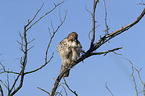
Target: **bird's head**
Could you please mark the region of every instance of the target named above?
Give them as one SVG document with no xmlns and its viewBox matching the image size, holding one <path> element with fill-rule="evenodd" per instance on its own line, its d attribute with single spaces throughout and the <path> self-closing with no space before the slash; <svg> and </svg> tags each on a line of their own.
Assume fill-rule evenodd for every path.
<svg viewBox="0 0 145 96">
<path fill-rule="evenodd" d="M 69 34 L 67 38 L 69 42 L 70 41 L 76 41 L 78 38 L 78 34 L 75 32 L 73 32 Z"/>
</svg>

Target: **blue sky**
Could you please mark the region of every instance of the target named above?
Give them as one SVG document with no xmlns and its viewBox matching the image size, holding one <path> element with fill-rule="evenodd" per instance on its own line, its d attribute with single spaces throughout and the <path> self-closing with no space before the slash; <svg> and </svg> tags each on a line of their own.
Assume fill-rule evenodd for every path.
<svg viewBox="0 0 145 96">
<path fill-rule="evenodd" d="M 144 82 L 145 78 L 144 76 L 145 70 L 145 65 L 144 61 L 145 53 L 144 49 L 145 49 L 144 39 L 145 34 L 144 29 L 145 31 L 144 23 L 145 25 L 145 17 L 143 17 L 141 21 L 129 30 L 118 36 L 109 41 L 111 43 L 106 43 L 97 50 L 97 52 L 102 51 L 107 51 L 107 50 L 119 47 L 123 47 L 124 48 L 116 52 L 123 55 L 121 56 L 110 53 L 105 56 L 102 55 L 98 56 L 93 56 L 88 58 L 74 67 L 70 72 L 70 76 L 66 79 L 70 87 L 77 92 L 79 96 L 112 96 L 105 87 L 105 82 L 107 81 L 108 86 L 115 96 L 136 96 L 135 92 L 134 85 L 131 75 L 132 70 L 129 62 L 121 57 L 129 58 L 137 69 L 143 68 L 141 72 L 141 77 Z M 82 2 L 82 0 L 65 0 L 65 2 L 59 7 L 51 13 L 49 14 L 28 31 L 28 40 L 35 38 L 35 41 L 30 44 L 29 47 L 34 46 L 28 53 L 28 63 L 25 71 L 29 71 L 37 68 L 44 64 L 45 52 L 48 43 L 50 38 L 49 34 L 48 27 L 51 27 L 51 21 L 55 28 L 60 24 L 59 17 L 59 8 L 61 13 L 62 19 L 65 13 L 64 10 L 68 10 L 66 21 L 64 23 L 56 34 L 51 44 L 48 55 L 49 59 L 54 51 L 54 57 L 50 63 L 45 67 L 41 70 L 32 74 L 25 75 L 24 84 L 22 88 L 15 96 L 46 96 L 48 95 L 35 87 L 39 87 L 44 89 L 50 92 L 53 86 L 54 82 L 53 78 L 57 78 L 61 67 L 61 60 L 56 50 L 58 43 L 63 39 L 70 33 L 74 31 L 79 34 L 79 39 L 85 51 L 89 50 L 90 41 L 88 37 L 88 34 L 92 27 L 92 19 L 90 14 L 85 10 L 85 5 L 92 12 L 92 8 L 93 0 L 86 0 Z M 12 1 L 8 0 L 0 0 L 0 13 L 1 11 L 0 20 L 0 53 L 2 53 L 0 60 L 2 63 L 8 70 L 19 71 L 21 66 L 19 63 L 20 57 L 24 55 L 19 49 L 20 45 L 16 42 L 21 40 L 19 36 L 19 32 L 23 34 L 23 27 L 27 24 L 27 20 L 31 19 L 44 2 L 44 6 L 36 18 L 37 19 L 44 14 L 54 7 L 53 2 L 57 3 L 57 0 L 27 0 L 23 1 L 15 0 Z M 107 21 L 110 29 L 109 31 L 110 33 L 117 30 L 122 27 L 134 21 L 140 14 L 145 6 L 138 5 L 139 0 L 134 0 L 130 2 L 129 0 L 106 0 L 108 16 Z M 97 22 L 96 25 L 100 25 L 96 30 L 96 43 L 100 35 L 103 36 L 105 28 L 104 17 L 104 7 L 103 0 L 100 0 L 96 9 L 96 18 Z M 137 83 L 138 92 L 142 91 L 142 86 L 137 76 L 137 73 L 135 72 Z M 3 81 L 6 81 L 6 74 L 1 74 L 0 77 Z M 14 79 L 14 75 L 10 74 L 9 73 L 10 83 L 12 83 Z M 67 90 L 68 92 L 68 96 L 74 96 L 74 95 Z M 64 90 L 60 86 L 57 91 Z M 5 94 L 8 92 L 4 89 Z M 3 89 L 6 88 L 2 85 Z M 140 96 L 143 96 L 141 92 Z"/>
</svg>

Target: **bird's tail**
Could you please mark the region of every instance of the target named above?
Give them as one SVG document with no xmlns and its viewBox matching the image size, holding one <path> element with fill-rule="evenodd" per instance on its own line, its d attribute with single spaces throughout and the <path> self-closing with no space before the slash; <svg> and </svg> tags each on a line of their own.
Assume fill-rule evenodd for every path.
<svg viewBox="0 0 145 96">
<path fill-rule="evenodd" d="M 64 73 L 63 78 L 66 77 L 70 76 L 69 75 L 69 71 L 71 70 L 68 70 L 68 71 Z M 61 74 L 62 72 L 65 68 L 62 64 L 60 72 Z"/>
</svg>

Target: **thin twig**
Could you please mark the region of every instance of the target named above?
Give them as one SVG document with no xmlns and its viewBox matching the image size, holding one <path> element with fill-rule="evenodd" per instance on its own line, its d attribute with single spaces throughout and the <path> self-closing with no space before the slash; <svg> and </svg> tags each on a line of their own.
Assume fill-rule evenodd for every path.
<svg viewBox="0 0 145 96">
<path fill-rule="evenodd" d="M 140 72 L 142 68 L 141 69 L 136 72 L 138 72 L 138 76 L 141 83 L 144 85 L 144 84 L 140 76 Z"/>
<path fill-rule="evenodd" d="M 112 96 L 114 96 L 114 95 L 108 87 L 107 85 L 107 81 L 106 80 L 105 86 L 108 91 L 109 91 Z"/>
<path fill-rule="evenodd" d="M 91 46 L 89 47 L 93 47 L 93 45 L 95 38 L 95 22 L 96 24 L 95 18 L 95 14 L 96 6 L 99 1 L 99 0 L 96 1 L 94 0 L 94 3 L 92 16 L 93 25 L 92 32 L 93 30 L 93 34 L 92 37 L 93 35 L 91 42 Z"/>
<path fill-rule="evenodd" d="M 58 96 L 63 96 L 62 93 L 63 92 L 56 92 L 55 96 L 60 95 Z M 66 94 L 66 96 L 67 96 L 67 95 Z"/>
<path fill-rule="evenodd" d="M 140 76 L 140 72 L 142 69 L 142 68 L 136 72 L 138 72 L 138 75 L 139 79 L 143 86 L 143 95 L 145 96 L 145 84 L 142 80 Z"/>
<path fill-rule="evenodd" d="M 136 96 L 138 96 L 137 83 L 136 85 L 135 76 L 133 75 L 134 71 L 135 68 L 135 72 L 136 70 L 138 74 L 138 77 L 143 86 L 143 95 L 145 96 L 145 84 L 142 80 L 140 76 L 140 72 L 142 69 L 141 67 L 139 70 L 134 67 L 133 64 L 129 59 L 122 57 L 123 58 L 129 61 L 132 67 L 132 75 L 130 76 L 133 76 L 133 81 L 135 85 Z"/>
<path fill-rule="evenodd" d="M 9 79 L 9 73 L 7 73 L 7 84 L 8 90 L 7 88 L 8 92 L 10 88 Z"/>
<path fill-rule="evenodd" d="M 114 48 L 114 49 L 103 52 L 94 52 L 90 54 L 93 55 L 99 55 L 104 54 L 104 56 L 109 53 L 112 52 L 114 53 L 114 51 L 122 49 L 124 47 L 120 47 L 118 48 Z"/>
<path fill-rule="evenodd" d="M 88 37 L 91 41 L 91 39 L 90 35 L 93 30 L 92 30 L 88 33 Z M 97 25 L 95 28 L 95 29 L 100 26 L 101 25 Z"/>
<path fill-rule="evenodd" d="M 143 95 L 145 96 L 145 82 L 143 85 Z"/>
<path fill-rule="evenodd" d="M 28 30 L 39 21 L 43 18 L 54 10 L 60 5 L 65 2 L 63 1 L 57 4 L 58 5 L 55 4 L 54 8 L 53 8 L 42 16 L 32 24 L 31 23 L 30 27 L 27 28 L 27 30 Z M 40 9 L 44 6 L 42 6 L 37 12 L 36 15 L 36 17 L 39 12 L 39 10 L 42 10 Z M 29 24 L 25 26 L 27 26 L 30 24 L 28 23 Z M 35 17 L 35 16 L 34 15 L 34 17 Z"/>
<path fill-rule="evenodd" d="M 63 79 L 65 83 L 64 83 L 70 91 L 74 94 L 76 95 L 74 96 L 78 96 L 75 90 L 74 92 L 72 89 L 71 90 L 65 79 L 63 77 Z"/>
<path fill-rule="evenodd" d="M 47 58 L 49 47 L 50 49 L 50 45 L 52 41 L 52 40 L 54 37 L 56 33 L 65 21 L 66 20 L 67 12 L 66 10 L 65 12 L 65 16 L 63 20 L 64 21 L 60 20 L 61 21 L 60 25 L 56 28 L 56 30 L 53 29 L 53 33 L 51 37 L 47 46 L 45 57 L 45 64 L 47 62 Z"/>
<path fill-rule="evenodd" d="M 7 90 L 8 88 L 8 87 L 1 79 L 0 81 L 6 88 Z"/>
<path fill-rule="evenodd" d="M 92 15 L 92 12 L 88 10 L 86 6 L 85 7 L 86 11 Z"/>
<path fill-rule="evenodd" d="M 63 22 L 61 18 L 61 6 L 59 6 L 59 18 L 61 22 Z"/>
<path fill-rule="evenodd" d="M 28 42 L 28 44 L 34 41 L 36 39 L 33 38 L 32 40 Z"/>
<path fill-rule="evenodd" d="M 3 90 L 0 84 L 0 88 L 1 96 L 3 96 Z"/>
<path fill-rule="evenodd" d="M 12 71 L 8 71 L 4 70 L 6 71 L 0 72 L 0 74 L 5 73 L 9 73 L 18 74 L 20 73 Z"/>
<path fill-rule="evenodd" d="M 30 25 L 34 20 L 44 5 L 44 3 L 43 3 L 40 8 L 36 13 L 32 19 L 32 21 L 31 19 L 30 22 L 28 18 L 28 24 L 27 23 L 26 27 Z"/>
<path fill-rule="evenodd" d="M 5 73 L 9 73 L 18 74 L 20 73 L 12 71 L 8 71 L 5 69 L 5 65 L 4 67 L 0 61 L 0 65 L 2 66 L 2 69 L 0 69 L 4 71 L 0 72 L 0 74 Z"/>
<path fill-rule="evenodd" d="M 34 46 L 32 46 L 28 49 L 27 50 L 27 51 L 31 50 Z"/>
<path fill-rule="evenodd" d="M 109 31 L 108 33 L 109 29 L 107 22 L 107 11 L 106 4 L 105 0 L 102 1 L 104 1 L 105 11 L 105 27 L 106 25 L 105 35 L 109 34 Z"/>
<path fill-rule="evenodd" d="M 61 85 L 64 90 L 66 96 L 68 96 L 67 93 L 67 92 L 65 88 L 61 83 L 60 85 L 60 87 Z"/>
<path fill-rule="evenodd" d="M 133 79 L 135 91 L 136 92 L 136 96 L 138 96 L 138 93 L 137 86 L 134 74 L 134 67 L 132 65 L 132 74 L 131 75 Z"/>
<path fill-rule="evenodd" d="M 52 53 L 52 56 L 50 58 L 45 64 L 41 65 L 42 66 L 34 70 L 27 72 L 23 73 L 25 74 L 28 74 L 33 73 L 41 69 L 45 66 L 52 60 L 54 53 Z"/>
<path fill-rule="evenodd" d="M 133 64 L 129 59 L 125 58 L 123 58 L 129 61 L 132 67 L 132 74 L 131 75 L 133 79 L 135 91 L 136 92 L 136 96 L 138 96 L 138 93 L 137 86 L 134 74 L 134 68 L 137 72 L 138 71 L 133 65 Z"/>
<path fill-rule="evenodd" d="M 50 95 L 50 93 L 43 89 L 39 87 L 37 87 L 37 88 L 46 93 Z"/>
</svg>

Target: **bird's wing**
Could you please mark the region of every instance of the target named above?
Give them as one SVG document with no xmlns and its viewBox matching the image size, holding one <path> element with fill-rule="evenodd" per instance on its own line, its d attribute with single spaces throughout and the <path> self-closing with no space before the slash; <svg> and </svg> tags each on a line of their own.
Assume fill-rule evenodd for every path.
<svg viewBox="0 0 145 96">
<path fill-rule="evenodd" d="M 82 46 L 80 42 L 78 40 L 77 42 L 77 46 L 76 50 L 77 48 L 77 53 L 79 53 L 79 55 L 82 51 Z"/>
<path fill-rule="evenodd" d="M 57 47 L 57 51 L 59 54 L 61 58 L 66 58 L 64 57 L 68 55 L 67 54 L 71 53 L 69 52 L 70 50 L 69 49 L 70 45 L 68 45 L 68 41 L 66 37 L 65 39 L 60 42 Z"/>
</svg>

